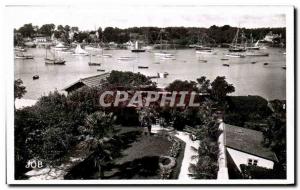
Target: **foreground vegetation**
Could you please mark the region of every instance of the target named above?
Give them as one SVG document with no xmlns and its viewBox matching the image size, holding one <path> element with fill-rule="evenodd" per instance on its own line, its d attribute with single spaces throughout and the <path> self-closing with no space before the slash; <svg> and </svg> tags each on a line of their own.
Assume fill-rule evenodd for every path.
<svg viewBox="0 0 300 190">
<path fill-rule="evenodd" d="M 151 127 L 158 119 L 162 126 L 190 132 L 192 138 L 200 140 L 199 149 L 195 151 L 197 163 L 191 166 L 192 177 L 198 179 L 216 179 L 218 168 L 218 138 L 220 134 L 216 120 L 220 117 L 219 112 L 225 113 L 224 118 L 226 123 L 247 127 L 263 131 L 265 139 L 264 145 L 270 147 L 277 154 L 280 161 L 276 169 L 280 174 L 280 178 L 284 178 L 285 172 L 284 166 L 286 153 L 285 140 L 285 114 L 280 101 L 272 101 L 273 112 L 268 106 L 268 102 L 259 97 L 231 97 L 227 95 L 235 91 L 234 86 L 226 82 L 225 77 L 218 77 L 212 82 L 205 77 L 201 77 L 195 81 L 184 81 L 176 80 L 165 89 L 169 91 L 195 91 L 203 94 L 196 100 L 201 103 L 199 107 L 180 108 L 167 106 L 162 108 L 154 106 L 146 109 L 139 109 L 122 107 L 114 108 L 104 108 L 99 105 L 98 96 L 106 89 L 116 89 L 120 87 L 132 90 L 139 90 L 142 86 L 152 90 L 156 90 L 156 84 L 143 75 L 126 72 L 113 71 L 108 79 L 108 84 L 101 88 L 82 88 L 66 96 L 55 91 L 46 96 L 41 97 L 34 106 L 15 111 L 15 149 L 16 179 L 24 178 L 24 173 L 29 169 L 25 168 L 26 162 L 31 159 L 41 160 L 47 166 L 58 166 L 66 160 L 74 148 L 81 142 L 89 142 L 91 155 L 82 163 L 75 167 L 65 178 L 72 179 L 85 178 L 94 179 L 123 178 L 149 178 L 172 179 L 177 178 L 185 146 L 179 141 L 169 136 L 142 136 L 141 129 L 146 128 L 151 132 Z M 159 168 L 159 163 L 169 163 L 168 159 L 162 159 L 160 155 L 166 155 L 175 159 L 177 164 L 172 170 Z M 21 98 L 26 92 L 21 80 L 15 80 L 15 98 Z M 136 174 L 132 165 L 152 162 L 155 166 L 149 168 L 145 166 L 144 173 Z M 153 140 L 162 142 L 165 148 L 157 152 L 156 148 L 162 148 L 155 145 Z M 135 126 L 128 131 L 124 126 Z M 142 158 L 138 154 L 145 154 Z M 127 157 L 122 154 L 128 153 Z M 256 128 L 263 125 L 263 128 Z"/>
</svg>

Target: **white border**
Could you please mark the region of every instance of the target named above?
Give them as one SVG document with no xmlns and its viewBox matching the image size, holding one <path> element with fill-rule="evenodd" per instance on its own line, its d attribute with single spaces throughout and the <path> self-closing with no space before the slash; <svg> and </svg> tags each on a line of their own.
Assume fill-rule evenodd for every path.
<svg viewBox="0 0 300 190">
<path fill-rule="evenodd" d="M 173 180 L 37 180 L 14 180 L 14 141 L 13 136 L 14 116 L 13 103 L 14 105 L 13 92 L 13 82 L 14 78 L 13 65 L 13 37 L 12 28 L 9 23 L 9 19 L 5 20 L 2 28 L 5 29 L 4 34 L 4 42 L 5 46 L 4 53 L 4 66 L 5 71 L 4 73 L 6 81 L 6 111 L 7 149 L 7 183 L 10 184 L 100 184 L 110 184 L 114 185 L 119 184 L 160 184 L 162 185 L 173 184 L 232 184 L 294 184 L 294 155 L 295 154 L 294 149 L 294 86 L 294 21 L 294 10 L 292 6 L 276 7 L 280 8 L 286 15 L 287 52 L 286 57 L 287 70 L 286 76 L 287 118 L 287 171 L 287 180 L 227 180 L 223 181 L 219 180 L 195 180 L 191 181 Z M 6 9 L 1 13 L 5 15 Z"/>
</svg>

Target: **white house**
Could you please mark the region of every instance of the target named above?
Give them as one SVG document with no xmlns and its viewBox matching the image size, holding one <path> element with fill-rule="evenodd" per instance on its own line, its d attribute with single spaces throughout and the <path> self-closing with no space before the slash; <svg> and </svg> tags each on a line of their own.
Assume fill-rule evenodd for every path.
<svg viewBox="0 0 300 190">
<path fill-rule="evenodd" d="M 232 163 L 233 162 L 236 168 L 241 172 L 241 164 L 257 166 L 266 168 L 273 169 L 275 162 L 278 162 L 277 158 L 274 152 L 267 148 L 262 145 L 263 140 L 263 136 L 262 132 L 245 128 L 235 126 L 226 124 L 224 124 L 224 128 L 223 132 L 224 136 L 224 142 L 226 150 L 226 159 L 228 163 L 229 159 Z"/>
<path fill-rule="evenodd" d="M 276 38 L 281 38 L 281 33 L 280 35 L 278 34 L 273 34 L 271 30 L 265 37 L 263 40 L 263 41 L 268 42 L 274 42 L 272 41 Z"/>
</svg>

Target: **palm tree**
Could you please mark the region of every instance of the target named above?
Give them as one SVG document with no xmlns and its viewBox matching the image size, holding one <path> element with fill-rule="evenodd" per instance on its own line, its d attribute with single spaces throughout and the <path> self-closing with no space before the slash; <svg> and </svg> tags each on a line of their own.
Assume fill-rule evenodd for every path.
<svg viewBox="0 0 300 190">
<path fill-rule="evenodd" d="M 113 113 L 108 114 L 104 113 L 106 112 L 98 111 L 87 116 L 85 120 L 85 127 L 88 132 L 88 134 L 92 136 L 94 139 L 95 146 L 94 157 L 94 166 L 99 169 L 98 170 L 99 176 L 102 180 L 104 177 L 104 169 L 108 163 L 112 162 L 112 150 L 110 150 L 110 146 L 107 142 L 111 140 L 112 139 L 113 131 L 114 133 L 113 124 L 115 119 L 112 114 Z"/>
</svg>

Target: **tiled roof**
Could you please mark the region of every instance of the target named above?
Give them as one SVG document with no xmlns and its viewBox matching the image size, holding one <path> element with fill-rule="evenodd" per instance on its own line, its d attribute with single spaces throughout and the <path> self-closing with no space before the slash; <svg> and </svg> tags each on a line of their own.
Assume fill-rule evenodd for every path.
<svg viewBox="0 0 300 190">
<path fill-rule="evenodd" d="M 105 83 L 107 78 L 110 74 L 111 73 L 103 73 L 103 74 L 87 77 L 86 78 L 82 78 L 70 85 L 64 88 L 63 90 L 68 91 L 68 90 L 73 88 L 74 87 L 79 84 L 81 84 L 85 85 L 89 87 L 95 87 L 99 86 L 104 83 Z"/>
<path fill-rule="evenodd" d="M 241 127 L 233 126 L 234 125 L 225 124 L 225 143 L 226 147 L 232 148 L 240 151 L 260 157 L 270 160 L 275 161 L 277 161 L 277 158 L 275 154 L 268 148 L 264 147 L 262 143 L 263 141 L 263 136 L 262 132 L 254 130 Z"/>
</svg>

